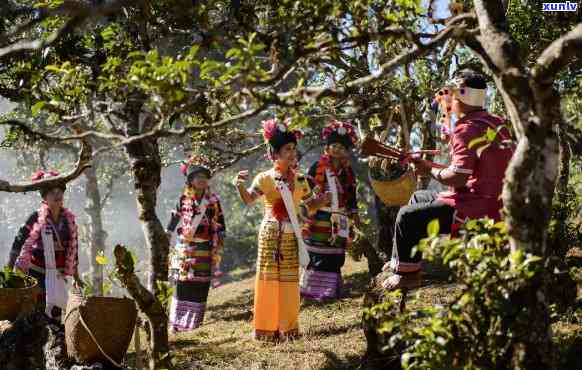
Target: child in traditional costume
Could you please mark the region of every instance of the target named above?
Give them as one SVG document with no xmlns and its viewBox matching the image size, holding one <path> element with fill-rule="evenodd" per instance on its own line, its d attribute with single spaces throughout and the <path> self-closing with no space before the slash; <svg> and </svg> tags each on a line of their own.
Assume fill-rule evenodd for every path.
<svg viewBox="0 0 582 370">
<path fill-rule="evenodd" d="M 323 154 L 311 167 L 308 173 L 311 186 L 328 191 L 332 194 L 331 206 L 320 208 L 310 219 L 308 230 L 307 246 L 310 256 L 310 263 L 303 277 L 301 284 L 301 296 L 319 301 L 340 298 L 342 286 L 341 268 L 344 264 L 346 248 L 351 238 L 351 223 L 358 220 L 356 193 L 356 180 L 349 159 L 349 150 L 356 144 L 358 139 L 355 128 L 349 123 L 332 121 L 322 130 L 322 139 L 326 145 Z"/>
<path fill-rule="evenodd" d="M 223 213 L 220 201 L 217 195 L 210 191 L 208 183 L 211 177 L 211 171 L 200 158 L 194 158 L 181 166 L 182 173 L 187 177 L 186 186 L 168 225 L 167 231 L 171 241 L 171 235 L 179 224 L 177 242 L 171 253 L 170 271 L 171 277 L 176 283 L 175 291 L 170 308 L 170 326 L 172 331 L 177 332 L 191 331 L 201 325 L 205 315 L 207 299 L 211 282 L 222 274 L 219 269 L 225 231 L 225 225 Z"/>
<path fill-rule="evenodd" d="M 254 335 L 256 339 L 270 339 L 293 338 L 299 334 L 298 320 L 300 303 L 299 282 L 299 265 L 305 267 L 309 262 L 309 256 L 304 244 L 298 214 L 299 207 L 309 208 L 318 207 L 329 201 L 329 194 L 316 198 L 312 196 L 307 179 L 296 170 L 297 158 L 296 146 L 299 133 L 288 129 L 287 124 L 273 120 L 263 121 L 263 134 L 268 146 L 268 154 L 274 165 L 271 169 L 256 175 L 250 188 L 246 190 L 244 183 L 248 176 L 248 171 L 240 171 L 236 179 L 236 185 L 240 195 L 245 204 L 250 204 L 260 197 L 264 198 L 264 218 L 261 224 L 258 237 L 258 252 L 254 302 Z"/>
<path fill-rule="evenodd" d="M 68 297 L 67 286 L 67 277 L 73 278 L 75 286 L 79 288 L 83 285 L 78 272 L 78 247 L 77 226 L 74 214 L 68 209 L 63 207 L 63 199 L 67 185 L 63 184 L 54 188 L 44 188 L 40 190 L 42 201 L 40 208 L 29 216 L 25 224 L 19 231 L 13 243 L 9 260 L 9 266 L 28 274 L 37 279 L 41 292 L 40 301 L 49 317 L 59 319 L 66 306 Z M 37 171 L 32 178 L 33 182 L 60 175 L 57 172 L 51 172 Z"/>
</svg>

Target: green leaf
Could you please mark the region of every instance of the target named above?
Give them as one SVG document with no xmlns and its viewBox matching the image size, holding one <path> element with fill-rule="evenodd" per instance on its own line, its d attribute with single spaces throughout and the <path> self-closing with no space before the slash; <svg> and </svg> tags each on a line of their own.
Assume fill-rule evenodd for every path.
<svg viewBox="0 0 582 370">
<path fill-rule="evenodd" d="M 134 59 L 132 58 L 139 59 L 144 59 L 145 57 L 145 53 L 141 51 L 134 51 L 127 54 L 127 56 L 128 59 Z"/>
<path fill-rule="evenodd" d="M 492 142 L 494 141 L 497 134 L 496 131 L 491 128 L 487 128 L 486 134 L 487 140 L 488 142 Z"/>
<path fill-rule="evenodd" d="M 475 230 L 478 226 L 478 221 L 474 219 L 473 219 L 471 220 L 470 220 L 466 223 L 465 228 L 468 230 Z"/>
<path fill-rule="evenodd" d="M 132 267 L 132 270 L 134 270 L 136 265 L 137 265 L 137 256 L 131 251 L 129 251 L 130 257 L 131 255 L 132 263 L 133 263 L 131 267 Z"/>
<path fill-rule="evenodd" d="M 36 103 L 31 107 L 31 112 L 32 116 L 37 116 L 39 113 L 47 103 L 46 101 L 40 101 Z"/>
<path fill-rule="evenodd" d="M 482 137 L 478 137 L 471 140 L 468 145 L 468 148 L 471 149 L 477 145 L 481 143 L 486 141 L 488 139 L 484 136 L 480 136 Z"/>
<path fill-rule="evenodd" d="M 57 73 L 59 73 L 61 72 L 61 68 L 57 66 L 53 65 L 49 65 L 45 67 L 45 70 L 50 71 Z"/>
<path fill-rule="evenodd" d="M 440 224 L 438 219 L 432 219 L 427 226 L 427 233 L 429 237 L 435 237 L 438 235 L 440 228 Z"/>
<path fill-rule="evenodd" d="M 481 136 L 475 138 L 469 142 L 469 149 L 473 149 L 473 147 L 485 141 L 487 141 L 487 139 L 485 136 Z"/>
<path fill-rule="evenodd" d="M 229 50 L 226 55 L 226 58 L 229 59 L 236 57 L 237 58 L 241 58 L 242 56 L 242 52 L 240 49 L 236 48 L 233 48 Z"/>
<path fill-rule="evenodd" d="M 493 225 L 494 228 L 499 229 L 499 230 L 501 233 L 506 234 L 507 232 L 507 224 L 503 221 L 499 221 Z"/>
</svg>

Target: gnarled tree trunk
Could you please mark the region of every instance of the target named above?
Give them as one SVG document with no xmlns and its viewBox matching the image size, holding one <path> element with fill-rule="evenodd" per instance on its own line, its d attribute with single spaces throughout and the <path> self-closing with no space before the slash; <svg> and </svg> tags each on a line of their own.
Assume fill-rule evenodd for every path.
<svg viewBox="0 0 582 370">
<path fill-rule="evenodd" d="M 519 249 L 540 256 L 546 261 L 550 254 L 547 245 L 547 230 L 551 215 L 551 202 L 553 194 L 553 188 L 557 174 L 555 170 L 558 166 L 558 152 L 556 136 L 552 129 L 538 127 L 529 131 L 530 135 L 520 140 L 514 157 L 507 172 L 503 196 L 505 207 L 507 211 L 506 220 L 509 230 L 512 251 Z M 515 368 L 535 369 L 542 368 L 551 369 L 556 367 L 551 335 L 547 293 L 549 275 L 547 271 L 542 271 L 521 290 L 509 298 L 516 307 L 525 307 L 524 314 L 516 323 L 516 337 L 513 356 Z"/>
<path fill-rule="evenodd" d="M 127 277 L 125 284 L 142 311 L 146 313 L 151 325 L 153 358 L 149 368 L 167 368 L 171 367 L 168 340 L 168 324 L 166 314 L 148 314 L 148 307 L 158 312 L 162 306 L 159 300 L 161 291 L 157 282 L 164 283 L 168 281 L 168 268 L 169 240 L 159 219 L 156 214 L 157 192 L 161 182 L 161 171 L 162 167 L 157 140 L 155 138 L 138 140 L 125 146 L 126 153 L 129 160 L 130 170 L 134 180 L 138 210 L 138 217 L 141 223 L 145 238 L 146 244 L 150 251 L 152 272 L 149 278 L 149 284 L 153 293 L 148 292 L 134 275 Z M 129 98 L 126 106 L 127 122 L 127 135 L 132 136 L 141 133 L 140 120 L 144 99 L 139 93 Z"/>
<path fill-rule="evenodd" d="M 118 244 L 114 249 L 114 253 L 116 260 L 116 268 L 120 280 L 136 302 L 141 311 L 146 315 L 150 324 L 150 346 L 152 353 L 149 364 L 150 370 L 163 369 L 169 369 L 173 368 L 171 361 L 169 344 L 167 339 L 168 325 L 168 319 L 164 307 L 157 298 L 140 283 L 139 278 L 135 275 L 132 256 L 126 248 Z"/>
<path fill-rule="evenodd" d="M 475 10 L 479 24 L 480 35 L 477 39 L 469 35 L 463 35 L 464 42 L 480 56 L 483 63 L 493 72 L 496 85 L 502 96 L 518 140 L 517 149 L 506 173 L 506 180 L 503 192 L 503 198 L 512 251 L 519 250 L 542 257 L 544 268 L 519 292 L 510 297 L 514 307 L 524 307 L 515 324 L 512 367 L 528 369 L 554 369 L 556 365 L 555 351 L 553 347 L 548 306 L 548 291 L 551 273 L 550 252 L 548 245 L 548 229 L 551 216 L 551 210 L 559 165 L 559 148 L 556 129 L 563 124 L 560 108 L 560 97 L 554 86 L 556 75 L 570 60 L 573 54 L 581 54 L 582 38 L 582 23 L 549 45 L 528 69 L 518 47 L 508 30 L 502 1 L 474 0 Z"/>
<path fill-rule="evenodd" d="M 93 294 L 101 296 L 104 294 L 103 285 L 103 267 L 95 260 L 99 253 L 105 250 L 105 245 L 106 233 L 103 227 L 102 211 L 103 207 L 101 196 L 98 184 L 96 170 L 94 166 L 85 171 L 86 183 L 86 200 L 85 211 L 88 215 L 90 219 L 90 239 L 91 278 L 93 290 Z"/>
<path fill-rule="evenodd" d="M 134 180 L 138 210 L 138 217 L 142 225 L 147 246 L 151 253 L 151 259 L 152 272 L 149 283 L 156 296 L 158 293 L 157 281 L 168 282 L 168 265 L 169 241 L 162 225 L 156 213 L 157 197 L 157 192 L 161 182 L 161 171 L 162 167 L 157 138 L 139 140 L 126 145 L 126 152 L 130 166 L 130 170 Z M 126 109 L 128 118 L 127 127 L 127 135 L 132 136 L 141 133 L 140 124 L 140 117 L 143 100 L 139 95 L 129 99 Z"/>
</svg>

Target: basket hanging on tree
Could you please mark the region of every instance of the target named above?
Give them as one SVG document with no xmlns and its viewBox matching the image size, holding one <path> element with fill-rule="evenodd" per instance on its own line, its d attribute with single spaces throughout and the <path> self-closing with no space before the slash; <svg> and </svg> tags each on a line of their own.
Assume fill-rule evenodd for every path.
<svg viewBox="0 0 582 370">
<path fill-rule="evenodd" d="M 378 197 L 386 206 L 390 207 L 406 205 L 417 187 L 417 180 L 415 175 L 409 168 L 389 159 L 382 159 L 377 165 L 370 168 L 369 175 L 370 182 L 374 192 Z"/>
<path fill-rule="evenodd" d="M 36 279 L 22 273 L 12 271 L 8 268 L 0 271 L 0 321 L 6 320 L 11 321 L 16 320 L 19 316 L 28 314 L 32 312 L 37 302 L 40 291 L 38 287 L 38 283 Z"/>
<path fill-rule="evenodd" d="M 409 166 L 410 159 L 414 156 L 425 154 L 439 154 L 440 150 L 420 150 L 412 152 L 407 152 L 384 144 L 370 137 L 366 137 L 361 146 L 361 154 L 364 156 L 373 156 L 369 163 L 370 170 L 369 174 L 370 180 L 373 190 L 386 206 L 401 206 L 407 204 L 414 191 L 416 190 L 417 180 L 415 175 Z M 441 165 L 431 162 L 434 167 L 441 167 Z"/>
<path fill-rule="evenodd" d="M 362 144 L 361 150 L 361 154 L 365 156 L 372 156 L 369 162 L 369 176 L 371 185 L 375 193 L 382 202 L 387 206 L 401 206 L 407 203 L 410 197 L 416 188 L 416 177 L 409 168 L 407 164 L 403 161 L 405 154 L 399 150 L 375 140 L 370 137 L 366 137 Z"/>
</svg>

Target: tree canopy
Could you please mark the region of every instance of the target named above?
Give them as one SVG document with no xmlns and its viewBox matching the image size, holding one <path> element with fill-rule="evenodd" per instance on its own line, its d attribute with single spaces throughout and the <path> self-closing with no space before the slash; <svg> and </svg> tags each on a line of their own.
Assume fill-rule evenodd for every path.
<svg viewBox="0 0 582 370">
<path fill-rule="evenodd" d="M 79 156 L 69 173 L 37 183 L 15 184 L 0 180 L 0 191 L 23 192 L 74 179 L 99 158 L 111 152 L 124 153 L 137 190 L 136 199 L 153 266 L 152 287 L 157 290 L 155 281 L 167 281 L 168 241 L 155 209 L 168 144 L 187 141 L 187 152 L 205 152 L 217 168 L 226 168 L 263 148 L 257 120 L 269 114 L 285 118 L 306 131 L 308 145 L 319 145 L 319 127 L 330 118 L 354 121 L 364 135 L 394 128 L 402 146 L 410 145 L 410 132 L 416 129 L 424 147 L 434 145 L 430 103 L 436 89 L 457 70 L 467 66 L 484 72 L 496 84 L 491 99 L 497 110 L 508 117 L 519 145 L 507 173 L 503 195 L 510 248 L 546 258 L 551 254 L 547 238 L 556 183 L 571 159 L 559 153 L 580 153 L 580 110 L 582 34 L 581 13 L 545 13 L 539 1 L 304 0 L 221 0 L 199 1 L 173 0 L 5 0 L 0 6 L 0 95 L 20 105 L 16 110 L 0 119 L 0 124 L 8 128 L 3 145 L 66 145 Z M 552 345 L 548 337 L 549 317 L 547 302 L 539 297 L 547 292 L 548 282 L 542 271 L 513 303 L 529 305 L 532 330 L 514 341 L 524 357 L 515 356 L 525 368 L 552 367 Z"/>
</svg>

